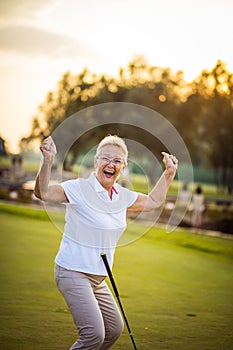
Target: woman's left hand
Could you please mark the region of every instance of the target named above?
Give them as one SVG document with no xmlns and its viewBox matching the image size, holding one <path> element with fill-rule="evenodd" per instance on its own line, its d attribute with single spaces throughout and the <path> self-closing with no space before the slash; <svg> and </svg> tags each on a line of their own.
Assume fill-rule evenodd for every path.
<svg viewBox="0 0 233 350">
<path fill-rule="evenodd" d="M 169 154 L 165 152 L 162 152 L 163 157 L 163 161 L 166 170 L 169 175 L 174 176 L 176 172 L 178 166 L 178 162 L 177 158 L 173 155 Z"/>
</svg>

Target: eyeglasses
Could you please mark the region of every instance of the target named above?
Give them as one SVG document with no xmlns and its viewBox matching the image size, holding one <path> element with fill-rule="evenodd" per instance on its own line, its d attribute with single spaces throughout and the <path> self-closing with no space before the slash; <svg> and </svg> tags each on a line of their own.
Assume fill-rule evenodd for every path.
<svg viewBox="0 0 233 350">
<path fill-rule="evenodd" d="M 111 162 L 116 166 L 118 166 L 118 167 L 122 165 L 124 162 L 124 160 L 119 158 L 114 158 L 112 159 L 105 156 L 97 156 L 96 158 L 101 160 L 103 162 L 101 163 L 108 164 Z"/>
</svg>

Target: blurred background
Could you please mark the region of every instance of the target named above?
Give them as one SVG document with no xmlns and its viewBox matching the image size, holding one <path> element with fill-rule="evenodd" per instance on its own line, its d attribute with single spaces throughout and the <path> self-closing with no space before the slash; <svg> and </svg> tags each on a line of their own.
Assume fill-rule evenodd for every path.
<svg viewBox="0 0 233 350">
<path fill-rule="evenodd" d="M 199 186 L 205 198 L 201 225 L 203 229 L 233 234 L 233 198 L 232 194 L 233 178 L 233 50 L 232 41 L 233 23 L 232 19 L 233 5 L 232 0 L 187 0 L 145 0 L 141 2 L 130 0 L 113 1 L 109 0 L 42 0 L 37 2 L 30 0 L 0 0 L 0 47 L 1 101 L 0 132 L 0 200 L 39 205 L 33 194 L 34 179 L 39 166 L 41 157 L 38 150 L 41 140 L 49 135 L 68 117 L 90 106 L 108 102 L 128 102 L 144 106 L 158 112 L 174 126 L 183 139 L 191 157 L 194 174 L 193 183 L 181 183 L 177 177 L 170 191 L 160 220 L 164 222 L 172 209 L 178 193 L 184 186 L 192 195 Z M 64 178 L 72 178 L 78 175 L 86 176 L 92 169 L 92 154 L 84 156 L 108 132 L 116 133 L 123 137 L 128 137 L 147 146 L 156 157 L 160 157 L 161 148 L 157 143 L 136 130 L 126 129 L 123 124 L 91 130 L 72 145 L 62 166 Z M 142 170 L 134 164 L 139 163 L 150 173 L 150 161 L 141 154 L 134 154 L 135 161 L 129 164 L 129 172 L 122 181 L 127 186 L 129 181 L 134 190 L 147 192 Z M 181 223 L 183 226 L 192 227 L 193 206 L 186 203 L 187 213 Z M 53 170 L 53 181 L 57 181 L 57 163 Z M 151 186 L 158 174 L 152 173 L 150 179 Z"/>
</svg>

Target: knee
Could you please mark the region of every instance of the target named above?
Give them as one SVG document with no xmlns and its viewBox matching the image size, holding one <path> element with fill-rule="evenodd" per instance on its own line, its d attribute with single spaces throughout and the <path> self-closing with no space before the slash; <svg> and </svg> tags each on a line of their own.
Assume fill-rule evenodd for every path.
<svg viewBox="0 0 233 350">
<path fill-rule="evenodd" d="M 105 332 L 97 332 L 93 334 L 92 339 L 92 343 L 96 345 L 96 349 L 99 349 L 104 342 L 105 336 Z"/>
<path fill-rule="evenodd" d="M 70 349 L 71 350 L 73 350 L 81 348 L 85 349 L 92 350 L 100 349 L 102 345 L 104 342 L 105 336 L 105 332 L 104 328 L 98 327 L 92 327 L 87 326 L 85 327 L 79 328 L 79 339 L 74 343 Z"/>
<path fill-rule="evenodd" d="M 92 328 L 94 329 L 89 329 L 89 333 L 88 331 L 85 335 L 85 344 L 89 345 L 88 346 L 87 345 L 88 350 L 89 348 L 90 345 L 90 349 L 99 349 L 103 343 L 105 338 L 105 330 L 100 328 L 96 329 Z"/>
<path fill-rule="evenodd" d="M 117 324 L 116 324 L 114 328 L 112 328 L 110 334 L 108 334 L 108 337 L 114 342 L 119 338 L 122 333 L 124 328 L 124 324 L 122 319 L 120 319 Z"/>
<path fill-rule="evenodd" d="M 119 323 L 118 322 L 118 327 L 116 327 L 116 331 L 115 331 L 117 338 L 122 334 L 124 327 L 124 323 L 122 319 L 121 319 Z"/>
</svg>

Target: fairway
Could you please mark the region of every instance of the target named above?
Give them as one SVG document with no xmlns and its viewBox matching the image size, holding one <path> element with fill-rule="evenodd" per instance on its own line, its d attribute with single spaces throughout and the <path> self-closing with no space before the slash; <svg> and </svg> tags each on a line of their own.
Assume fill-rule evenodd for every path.
<svg viewBox="0 0 233 350">
<path fill-rule="evenodd" d="M 133 243 L 117 248 L 113 273 L 136 343 L 139 350 L 233 350 L 233 240 L 194 234 L 187 231 L 178 231 L 168 234 L 162 229 L 152 228 Z M 56 287 L 53 278 L 53 263 L 62 234 L 41 211 L 16 208 L 0 204 L 0 220 L 1 224 L 0 247 L 1 274 L 0 335 L 0 350 L 64 350 L 69 348 L 77 336 L 70 313 Z M 133 347 L 126 329 L 114 347 L 114 350 L 129 350 Z M 131 224 L 127 234 L 132 237 L 146 231 L 142 224 Z"/>
</svg>

